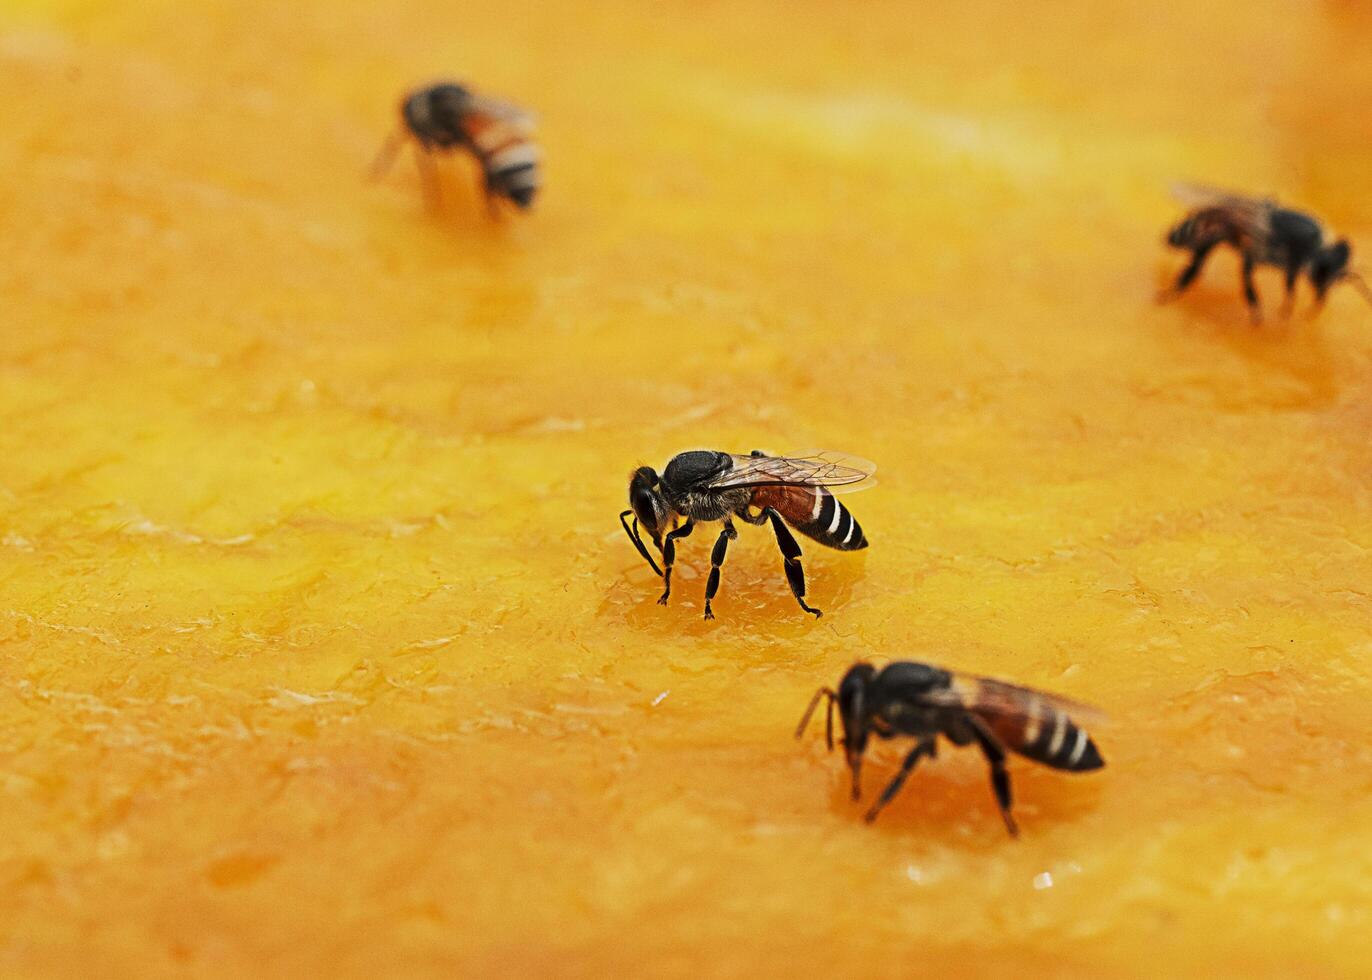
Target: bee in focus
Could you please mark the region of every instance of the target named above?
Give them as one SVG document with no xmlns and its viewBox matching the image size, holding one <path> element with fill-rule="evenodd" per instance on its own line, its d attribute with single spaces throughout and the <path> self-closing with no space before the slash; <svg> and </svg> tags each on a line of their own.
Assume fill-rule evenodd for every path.
<svg viewBox="0 0 1372 980">
<path fill-rule="evenodd" d="M 728 543 L 737 537 L 733 517 L 754 525 L 771 524 L 784 560 L 784 571 L 793 594 L 803 610 L 818 617 L 822 611 L 807 605 L 801 550 L 788 525 L 825 546 L 849 552 L 869 546 L 863 530 L 846 507 L 836 499 L 830 488 L 872 486 L 875 467 L 864 460 L 825 452 L 794 458 L 768 456 L 756 451 L 747 456 L 707 450 L 694 450 L 675 455 L 660 475 L 650 467 L 642 466 L 630 474 L 629 509 L 620 514 L 621 524 L 641 555 L 665 583 L 659 604 L 668 603 L 677 541 L 691 534 L 697 522 L 721 521 L 723 526 L 711 553 L 711 569 L 705 592 L 704 619 L 713 619 L 712 601 L 718 590 Z M 660 569 L 642 540 L 644 533 L 654 542 L 664 561 Z"/>
<path fill-rule="evenodd" d="M 1230 246 L 1241 255 L 1243 294 L 1254 325 L 1262 323 L 1262 313 L 1252 274 L 1257 264 L 1275 266 L 1284 270 L 1286 295 L 1282 310 L 1283 316 L 1290 316 L 1298 277 L 1304 272 L 1315 290 L 1317 310 L 1322 306 L 1329 288 L 1338 281 L 1350 281 L 1371 304 L 1372 294 L 1360 275 L 1348 268 L 1352 248 L 1343 237 L 1331 243 L 1327 231 L 1311 215 L 1281 207 L 1273 200 L 1251 198 L 1203 187 L 1181 186 L 1174 188 L 1174 195 L 1191 209 L 1184 219 L 1169 231 L 1166 242 L 1172 247 L 1191 251 L 1191 259 L 1172 286 L 1158 297 L 1165 302 L 1182 294 L 1196 278 L 1212 250 L 1221 244 Z"/>
<path fill-rule="evenodd" d="M 836 692 L 826 687 L 815 692 L 794 734 L 800 739 L 821 698 L 827 698 L 826 741 L 833 750 L 833 713 L 836 705 L 844 732 L 842 739 L 852 778 L 852 799 L 861 797 L 860 772 L 870 734 L 885 739 L 908 736 L 916 740 L 899 771 L 864 816 L 870 824 L 895 796 L 922 757 L 935 758 L 939 734 L 957 746 L 978 745 L 990 766 L 992 787 L 1009 834 L 1018 836 L 1018 828 L 1011 814 L 1011 783 L 1005 767 L 1006 749 L 1061 771 L 1082 772 L 1103 768 L 1104 762 L 1091 737 L 1068 716 L 1096 715 L 1094 710 L 1045 693 L 991 679 L 953 672 L 919 662 L 894 662 L 879 670 L 861 661 L 847 671 Z"/>
<path fill-rule="evenodd" d="M 485 196 L 492 215 L 498 215 L 497 201 L 503 197 L 522 209 L 528 209 L 539 187 L 538 148 L 531 140 L 532 118 L 521 109 L 489 97 L 478 95 L 461 85 L 443 81 L 406 94 L 400 106 L 401 124 L 380 150 L 371 170 L 373 179 L 379 179 L 388 170 L 402 144 L 409 138 L 416 142 L 418 163 L 429 200 L 437 202 L 441 196 L 433 154 L 464 150 L 472 154 L 479 164 L 483 175 Z"/>
</svg>

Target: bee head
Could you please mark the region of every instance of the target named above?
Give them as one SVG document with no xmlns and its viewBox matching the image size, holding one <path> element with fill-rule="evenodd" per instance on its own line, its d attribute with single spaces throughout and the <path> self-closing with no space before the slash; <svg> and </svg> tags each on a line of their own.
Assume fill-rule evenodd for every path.
<svg viewBox="0 0 1372 980">
<path fill-rule="evenodd" d="M 1317 254 L 1311 267 L 1310 276 L 1318 297 L 1323 300 L 1328 288 L 1348 273 L 1347 265 L 1351 254 L 1351 247 L 1347 239 L 1342 239 Z"/>
<path fill-rule="evenodd" d="M 637 522 L 650 537 L 661 547 L 661 534 L 667 522 L 667 507 L 659 491 L 659 478 L 655 470 L 650 467 L 644 466 L 635 470 L 631 475 L 629 487 L 629 503 Z"/>
<path fill-rule="evenodd" d="M 663 573 L 642 541 L 641 531 L 645 531 L 661 553 L 662 547 L 662 531 L 668 521 L 668 508 L 659 491 L 659 477 L 651 467 L 642 466 L 635 470 L 630 476 L 629 489 L 630 508 L 621 513 L 620 519 L 625 532 L 640 554 L 659 576 Z M 634 519 L 631 527 L 628 519 L 631 515 Z"/>
<path fill-rule="evenodd" d="M 1170 230 L 1166 240 L 1168 245 L 1177 248 L 1189 247 L 1192 240 L 1194 228 L 1194 222 L 1192 218 L 1188 217 Z"/>
<path fill-rule="evenodd" d="M 846 758 L 852 775 L 852 795 L 855 800 L 860 797 L 860 771 L 869 733 L 870 705 L 869 690 L 877 672 L 871 664 L 859 663 L 849 669 L 841 681 L 837 695 L 840 718 L 843 729 L 843 740 Z"/>
</svg>

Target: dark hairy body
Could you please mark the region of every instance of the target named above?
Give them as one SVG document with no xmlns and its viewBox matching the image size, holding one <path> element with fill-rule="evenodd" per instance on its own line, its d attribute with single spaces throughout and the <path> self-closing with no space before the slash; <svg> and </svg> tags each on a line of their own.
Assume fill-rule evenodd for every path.
<svg viewBox="0 0 1372 980">
<path fill-rule="evenodd" d="M 629 495 L 630 509 L 621 514 L 621 524 L 640 553 L 665 582 L 660 604 L 668 603 L 677 542 L 691 534 L 698 523 L 720 521 L 723 526 L 711 552 L 711 569 L 705 593 L 705 619 L 714 618 L 712 603 L 720 584 L 722 567 L 729 543 L 738 537 L 733 518 L 758 527 L 771 523 L 783 560 L 788 583 L 801 609 L 819 617 L 821 611 L 807 604 L 801 549 L 789 527 L 827 546 L 841 550 L 858 550 L 867 546 L 867 539 L 851 513 L 825 488 L 864 480 L 870 472 L 835 463 L 824 454 L 803 458 L 772 457 L 756 451 L 747 457 L 711 450 L 692 450 L 673 457 L 660 475 L 650 467 L 639 467 L 630 477 Z M 659 549 L 664 561 L 660 569 L 641 540 L 644 532 Z"/>
<path fill-rule="evenodd" d="M 538 151 L 529 138 L 529 119 L 521 110 L 502 102 L 475 94 L 463 85 L 442 81 L 410 92 L 401 103 L 401 130 L 384 145 L 373 167 L 373 176 L 379 176 L 388 166 L 404 137 L 412 138 L 419 148 L 418 158 L 427 193 L 434 202 L 439 198 L 439 185 L 430 154 L 462 150 L 471 154 L 481 167 L 487 201 L 494 214 L 494 201 L 505 198 L 524 210 L 530 206 L 539 186 Z"/>
<path fill-rule="evenodd" d="M 912 737 L 916 742 L 899 771 L 865 815 L 869 823 L 896 796 L 921 758 L 935 758 L 939 736 L 958 746 L 978 745 L 990 766 L 993 791 L 1009 834 L 1019 833 L 1011 813 L 1011 783 L 1005 766 L 1007 750 L 1059 770 L 1082 773 L 1105 765 L 1092 739 L 1068 715 L 1091 710 L 1039 691 L 996 680 L 951 671 L 923 663 L 898 660 L 879 670 L 862 661 L 849 668 L 837 690 L 822 687 L 813 697 L 795 732 L 800 738 L 821 698 L 827 698 L 826 738 L 831 749 L 833 745 L 833 712 L 837 709 L 843 729 L 842 740 L 851 774 L 853 800 L 861 798 L 860 771 L 870 736 L 886 739 Z"/>
<path fill-rule="evenodd" d="M 1367 296 L 1367 288 L 1359 276 L 1348 268 L 1352 248 L 1345 238 L 1330 243 L 1321 224 L 1308 214 L 1279 206 L 1271 200 L 1260 200 L 1208 190 L 1182 188 L 1181 196 L 1201 203 L 1168 232 L 1167 242 L 1170 246 L 1191 251 L 1191 258 L 1172 286 L 1159 296 L 1163 302 L 1180 295 L 1194 282 L 1214 248 L 1223 245 L 1234 249 L 1242 259 L 1242 291 L 1253 323 L 1262 323 L 1262 310 L 1252 274 L 1258 265 L 1274 266 L 1284 272 L 1286 294 L 1282 314 L 1287 317 L 1292 310 L 1297 281 L 1303 273 L 1314 287 L 1317 308 L 1322 305 L 1330 287 L 1338 281 L 1351 281 Z"/>
</svg>

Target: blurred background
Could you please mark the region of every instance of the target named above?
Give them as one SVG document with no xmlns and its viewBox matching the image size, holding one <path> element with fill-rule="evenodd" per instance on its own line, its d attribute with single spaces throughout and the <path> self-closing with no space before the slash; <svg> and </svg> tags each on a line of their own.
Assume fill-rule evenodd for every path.
<svg viewBox="0 0 1372 980">
<path fill-rule="evenodd" d="M 11 94 L 0 131 L 0 647 L 0 972 L 9 975 L 767 975 L 839 971 L 847 975 L 1358 976 L 1372 954 L 1368 602 L 1372 524 L 1368 309 L 1352 290 L 1336 290 L 1323 316 L 1249 327 L 1232 256 L 1219 254 L 1184 300 L 1159 308 L 1152 296 L 1184 263 L 1161 239 L 1181 212 L 1167 187 L 1185 179 L 1281 198 L 1351 237 L 1357 266 L 1372 248 L 1371 11 L 1364 3 L 834 5 L 818 2 L 125 4 L 23 0 L 0 8 L 0 87 Z M 1022 839 L 1006 839 L 979 760 L 952 751 L 919 772 L 876 827 L 862 824 L 841 760 L 790 734 L 807 698 L 857 659 L 914 659 L 1007 678 L 1101 705 L 1114 721 L 1096 735 L 1108 768 L 1080 778 L 1012 762 Z M 629 470 L 689 448 L 796 450 L 817 445 L 877 460 L 880 487 L 848 499 L 873 545 L 855 556 L 804 546 L 816 622 L 797 612 L 767 533 L 741 527 L 710 624 L 700 611 L 711 534 L 682 542 L 670 607 L 617 526 Z M 530 214 L 488 217 L 470 158 L 444 160 L 442 207 L 427 205 L 409 153 L 378 183 L 364 177 L 408 90 L 447 77 L 535 112 L 545 185 Z M 1281 280 L 1266 270 L 1257 285 L 1274 314 Z M 898 754 L 869 762 L 868 797 Z"/>
</svg>

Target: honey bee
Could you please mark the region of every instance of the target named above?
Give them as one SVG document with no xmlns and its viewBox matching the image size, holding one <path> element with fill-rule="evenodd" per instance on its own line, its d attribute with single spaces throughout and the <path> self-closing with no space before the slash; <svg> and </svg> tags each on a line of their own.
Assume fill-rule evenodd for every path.
<svg viewBox="0 0 1372 980">
<path fill-rule="evenodd" d="M 487 203 L 493 215 L 498 213 L 497 200 L 504 197 L 521 209 L 529 208 L 539 187 L 538 149 L 531 139 L 532 119 L 525 111 L 495 99 L 475 94 L 464 86 L 450 82 L 441 82 L 407 93 L 400 106 L 401 124 L 381 148 L 371 170 L 373 179 L 378 179 L 388 170 L 405 139 L 414 139 L 418 147 L 417 158 L 428 196 L 435 202 L 441 196 L 432 154 L 461 149 L 471 153 L 481 166 Z"/>
<path fill-rule="evenodd" d="M 1168 232 L 1167 245 L 1192 251 L 1191 260 L 1179 275 L 1174 285 L 1159 295 L 1160 301 L 1167 301 L 1183 293 L 1196 278 L 1214 247 L 1225 243 L 1241 255 L 1243 294 L 1254 325 L 1262 323 L 1262 312 L 1253 279 L 1254 268 L 1261 263 L 1284 269 L 1286 294 L 1282 316 L 1290 316 L 1298 277 L 1304 271 L 1316 292 L 1316 310 L 1322 306 L 1329 288 L 1339 281 L 1350 281 L 1371 304 L 1372 293 L 1360 275 L 1347 267 L 1352 248 L 1344 237 L 1330 243 L 1328 233 L 1315 218 L 1305 213 L 1281 207 L 1272 199 L 1257 199 L 1208 188 L 1184 185 L 1174 188 L 1174 197 L 1191 208 L 1186 217 Z"/>
<path fill-rule="evenodd" d="M 827 698 L 826 739 L 830 751 L 833 747 L 833 713 L 837 706 L 843 730 L 842 739 L 852 779 L 852 799 L 861 797 L 860 772 L 870 734 L 886 739 L 907 736 L 916 740 L 903 765 L 864 816 L 870 824 L 895 796 L 922 757 L 935 758 L 937 736 L 942 735 L 957 746 L 978 745 L 990 766 L 992 788 L 1010 836 L 1019 834 L 1011 812 L 1011 783 L 1005 766 L 1006 749 L 1056 769 L 1079 773 L 1104 767 L 1104 761 L 1091 737 L 1068 715 L 1099 717 L 1093 709 L 1045 693 L 996 680 L 959 673 L 918 662 L 892 662 L 880 670 L 862 661 L 849 668 L 836 691 L 826 687 L 817 690 L 795 730 L 797 740 L 802 736 L 821 698 Z"/>
<path fill-rule="evenodd" d="M 864 460 L 828 452 L 793 458 L 768 456 L 758 451 L 746 456 L 708 450 L 695 450 L 675 455 L 660 476 L 652 467 L 641 466 L 630 475 L 629 508 L 620 514 L 622 527 L 641 555 L 665 583 L 659 604 L 668 603 L 677 541 L 691 534 L 698 521 L 722 521 L 723 527 L 712 550 L 711 569 L 705 592 L 704 619 L 713 619 L 712 601 L 717 592 L 728 543 L 738 537 L 732 517 L 757 526 L 771 522 L 784 562 L 784 571 L 793 594 L 803 610 L 817 617 L 822 611 L 807 605 L 801 550 L 787 524 L 825 546 L 848 552 L 868 547 L 868 540 L 855 518 L 832 493 L 830 488 L 870 486 L 875 466 Z M 660 569 L 642 541 L 645 532 L 662 554 L 663 565 Z"/>
</svg>

